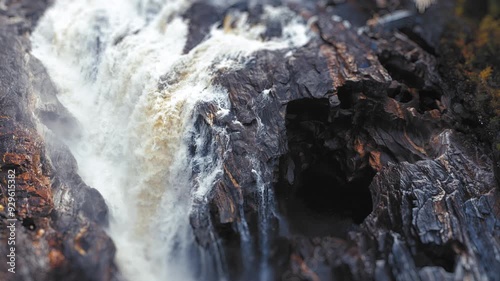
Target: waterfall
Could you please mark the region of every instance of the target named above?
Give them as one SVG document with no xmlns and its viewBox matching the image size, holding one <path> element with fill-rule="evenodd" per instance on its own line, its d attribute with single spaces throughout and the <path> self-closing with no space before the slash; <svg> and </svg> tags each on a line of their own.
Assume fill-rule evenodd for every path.
<svg viewBox="0 0 500 281">
<path fill-rule="evenodd" d="M 197 247 L 189 220 L 194 201 L 204 202 L 214 184 L 222 174 L 222 158 L 200 152 L 190 155 L 189 142 L 205 143 L 212 133 L 225 135 L 225 127 L 197 133 L 194 127 L 197 105 L 208 102 L 218 107 L 220 115 L 228 114 L 230 107 L 227 91 L 211 82 L 218 71 L 240 69 L 256 50 L 279 49 L 307 43 L 306 26 L 293 20 L 284 28 L 282 37 L 264 41 L 259 36 L 265 26 L 247 24 L 244 12 L 230 31 L 213 26 L 209 37 L 187 54 L 182 52 L 188 35 L 189 22 L 180 15 L 189 7 L 190 1 L 132 0 L 57 0 L 40 21 L 32 36 L 33 53 L 46 67 L 58 90 L 58 98 L 80 123 L 80 136 L 64 139 L 78 162 L 79 173 L 87 184 L 99 190 L 109 207 L 111 216 L 109 233 L 117 247 L 116 263 L 127 280 L 200 280 L 199 274 L 190 267 L 194 263 L 204 263 L 206 259 Z M 278 8 L 267 7 L 266 14 L 272 16 L 283 11 Z M 217 254 L 219 275 L 224 271 L 223 259 Z M 220 245 L 215 245 L 216 250 L 220 252 Z M 199 170 L 193 174 L 194 167 Z"/>
<path fill-rule="evenodd" d="M 269 220 L 272 215 L 271 209 L 274 208 L 274 197 L 270 189 L 269 185 L 263 182 L 259 166 L 257 166 L 259 170 L 252 169 L 252 173 L 254 174 L 257 180 L 256 182 L 257 186 L 259 207 L 258 212 L 259 223 L 258 228 L 260 241 L 259 239 L 259 247 L 261 254 L 260 262 L 259 266 L 260 278 L 259 280 L 264 281 L 272 281 L 272 276 L 271 269 L 269 264 L 270 254 L 270 250 L 269 246 L 270 240 L 270 224 Z"/>
</svg>

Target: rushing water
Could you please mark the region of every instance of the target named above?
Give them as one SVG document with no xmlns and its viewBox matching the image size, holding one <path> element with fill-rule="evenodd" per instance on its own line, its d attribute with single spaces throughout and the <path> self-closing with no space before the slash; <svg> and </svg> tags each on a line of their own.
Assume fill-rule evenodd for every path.
<svg viewBox="0 0 500 281">
<path fill-rule="evenodd" d="M 217 106 L 221 115 L 229 111 L 230 106 L 226 90 L 212 83 L 214 74 L 221 69 L 232 70 L 243 66 L 255 51 L 262 49 L 278 49 L 303 44 L 307 41 L 306 27 L 297 21 L 290 21 L 284 29 L 283 37 L 264 42 L 259 37 L 264 27 L 259 25 L 248 26 L 244 12 L 231 31 L 213 27 L 209 38 L 185 55 L 183 49 L 187 39 L 189 22 L 180 16 L 189 6 L 189 1 L 133 0 L 58 0 L 41 20 L 32 37 L 34 55 L 43 62 L 59 90 L 58 97 L 81 124 L 80 137 L 66 140 L 79 165 L 79 173 L 86 182 L 100 191 L 109 206 L 112 216 L 109 232 L 117 247 L 117 265 L 127 280 L 205 280 L 202 273 L 189 267 L 194 263 L 210 263 L 196 245 L 189 220 L 194 201 L 203 202 L 222 173 L 220 159 L 212 155 L 190 154 L 188 142 L 205 143 L 209 132 L 196 132 L 194 127 L 196 106 L 202 102 L 209 102 Z M 268 202 L 263 188 L 261 223 L 265 233 Z M 221 280 L 226 270 L 222 254 L 215 254 L 218 275 Z M 266 16 L 275 17 L 288 11 L 267 7 Z M 240 225 L 243 239 L 250 239 L 245 221 Z M 192 166 L 197 165 L 199 171 L 193 179 Z M 225 128 L 213 128 L 219 134 L 225 134 Z M 265 254 L 268 247 L 265 239 L 261 245 Z M 220 245 L 214 245 L 214 251 L 220 251 Z"/>
</svg>

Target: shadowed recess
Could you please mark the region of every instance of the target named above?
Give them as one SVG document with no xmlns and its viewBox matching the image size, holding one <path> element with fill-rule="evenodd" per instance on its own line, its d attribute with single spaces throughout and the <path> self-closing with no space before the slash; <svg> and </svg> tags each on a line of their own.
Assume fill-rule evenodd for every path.
<svg viewBox="0 0 500 281">
<path fill-rule="evenodd" d="M 350 125 L 342 123 L 342 119 L 336 119 L 335 108 L 331 108 L 328 99 L 303 99 L 288 103 L 286 119 L 287 135 L 289 152 L 281 157 L 276 191 L 281 210 L 290 222 L 291 231 L 312 237 L 319 236 L 330 236 L 345 237 L 348 230 L 354 228 L 364 220 L 372 210 L 372 201 L 370 192 L 368 188 L 375 173 L 371 168 L 359 168 L 353 175 L 347 172 L 346 166 L 353 154 L 346 146 L 341 144 L 343 138 L 337 138 L 335 128 Z M 331 142 L 337 142 L 340 144 L 332 148 Z M 341 99 L 341 108 L 345 106 L 345 100 Z"/>
</svg>

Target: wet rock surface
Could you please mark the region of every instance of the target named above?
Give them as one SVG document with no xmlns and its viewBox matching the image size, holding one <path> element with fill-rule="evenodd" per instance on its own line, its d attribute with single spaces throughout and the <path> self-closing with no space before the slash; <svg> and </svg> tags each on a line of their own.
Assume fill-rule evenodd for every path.
<svg viewBox="0 0 500 281">
<path fill-rule="evenodd" d="M 108 218 L 108 209 L 101 195 L 94 189 L 86 185 L 77 173 L 76 162 L 66 146 L 57 139 L 71 132 L 78 124 L 57 99 L 55 88 L 41 63 L 29 54 L 30 48 L 29 35 L 35 24 L 49 3 L 45 1 L 2 1 L 0 9 L 0 40 L 1 44 L 0 57 L 0 168 L 1 194 L 0 229 L 2 246 L 0 250 L 3 259 L 10 253 L 7 244 L 9 219 L 15 219 L 16 230 L 15 251 L 16 261 L 15 274 L 7 271 L 8 267 L 6 261 L 0 264 L 0 280 L 117 280 L 117 271 L 113 261 L 115 249 L 113 243 L 104 231 Z M 16 210 L 11 218 L 8 211 L 7 182 L 9 169 L 15 171 L 16 190 L 15 195 Z"/>
<path fill-rule="evenodd" d="M 228 90 L 232 108 L 230 114 L 219 118 L 211 105 L 200 106 L 200 115 L 206 123 L 200 127 L 227 127 L 231 133 L 225 139 L 214 133 L 218 155 L 224 159 L 224 177 L 213 189 L 211 214 L 193 216 L 193 224 L 201 244 L 210 244 L 206 230 L 198 226 L 209 216 L 225 248 L 231 279 L 251 280 L 248 268 L 262 272 L 262 263 L 270 265 L 269 276 L 274 280 L 498 280 L 494 270 L 499 267 L 499 195 L 493 172 L 492 152 L 487 142 L 481 142 L 472 134 L 462 135 L 459 120 L 449 108 L 460 106 L 442 73 L 444 62 L 437 52 L 445 23 L 453 17 L 453 1 L 440 1 L 421 16 L 406 1 L 391 8 L 407 13 L 404 20 L 393 19 L 387 8 L 364 6 L 362 1 L 345 1 L 346 3 L 331 4 L 319 2 L 315 5 L 284 3 L 308 20 L 314 33 L 308 44 L 297 49 L 276 51 L 260 51 L 238 71 L 220 73 L 215 82 Z M 246 259 L 240 255 L 245 242 L 252 245 L 255 256 Z M 247 221 L 254 241 L 246 242 L 240 226 Z M 371 20 L 367 12 L 371 9 L 381 14 L 381 18 Z M 267 253 L 260 248 L 266 238 L 272 246 Z M 433 15 L 440 15 L 438 20 L 429 19 Z"/>
</svg>

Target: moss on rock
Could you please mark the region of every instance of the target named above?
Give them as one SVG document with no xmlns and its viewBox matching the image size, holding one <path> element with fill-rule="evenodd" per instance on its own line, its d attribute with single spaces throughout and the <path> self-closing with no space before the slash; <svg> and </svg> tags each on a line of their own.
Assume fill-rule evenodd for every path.
<svg viewBox="0 0 500 281">
<path fill-rule="evenodd" d="M 462 105 L 466 112 L 454 112 L 459 130 L 475 133 L 481 140 L 491 144 L 496 161 L 497 178 L 500 174 L 500 116 L 500 0 L 484 0 L 480 1 L 464 0 L 458 0 L 455 12 L 457 16 L 454 21 L 450 23 L 441 41 L 439 52 L 441 56 L 440 72 L 447 82 L 450 90 L 454 92 L 454 102 Z"/>
</svg>

